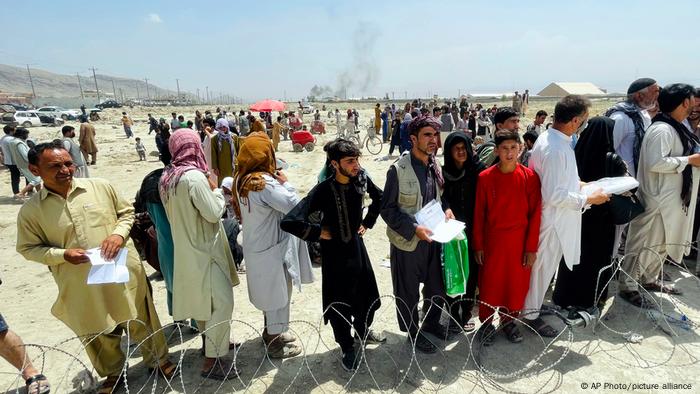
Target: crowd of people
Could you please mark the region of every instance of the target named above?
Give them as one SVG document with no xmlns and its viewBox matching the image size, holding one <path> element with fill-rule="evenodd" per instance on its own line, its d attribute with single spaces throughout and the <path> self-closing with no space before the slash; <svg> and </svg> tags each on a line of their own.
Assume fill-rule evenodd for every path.
<svg viewBox="0 0 700 394">
<path fill-rule="evenodd" d="M 17 250 L 25 259 L 48 265 L 59 291 L 51 312 L 85 342 L 85 350 L 97 373 L 104 378 L 99 392 L 109 392 L 123 385 L 125 356 L 118 343 L 125 330 L 141 344 L 144 363 L 168 380 L 176 375 L 140 255 L 161 272 L 166 284 L 168 311 L 175 322 L 189 321 L 203 336 L 202 378 L 228 380 L 239 374 L 228 353 L 241 345 L 232 340 L 230 320 L 235 316 L 233 289 L 245 271 L 249 300 L 264 316 L 262 340 L 269 358 L 297 357 L 303 350 L 289 328 L 293 290 L 315 281 L 311 263 L 317 253 L 321 263 L 322 311 L 342 352 L 341 367 L 354 372 L 360 361 L 358 343 L 385 343 L 384 333 L 371 329 L 374 315 L 382 303 L 373 267 L 364 242 L 380 216 L 385 222 L 398 327 L 416 350 L 430 354 L 454 334 L 474 332 L 484 347 L 494 343 L 497 324 L 511 343 L 524 341 L 520 328 L 526 324 L 543 337 L 556 337 L 559 332 L 538 314 L 553 282 L 552 303 L 564 309 L 594 311 L 605 306 L 611 282 L 617 280 L 620 297 L 636 307 L 653 309 L 655 301 L 639 290 L 680 295 L 682 291 L 664 283 L 662 268 L 666 260 L 681 264 L 697 237 L 696 209 L 700 176 L 700 90 L 686 84 L 670 84 L 661 89 L 653 78 L 641 78 L 630 84 L 626 99 L 601 116 L 591 116 L 591 101 L 573 94 L 558 100 L 549 126 L 546 111 L 537 111 L 533 124 L 519 127 L 529 102 L 529 93 L 515 95 L 512 107 L 489 108 L 453 101 L 440 106 L 415 100 L 403 107 L 376 105 L 372 126 L 402 154 L 388 168 L 383 188 L 361 165 L 361 149 L 342 135 L 325 144 L 326 162 L 315 187 L 303 198 L 288 179 L 276 154 L 280 138 L 300 118 L 286 112 L 273 121 L 271 112 L 257 118 L 244 110 L 234 117 L 221 110 L 196 114 L 193 122 L 173 112 L 171 122 L 149 116 L 149 134 L 155 130 L 159 156 L 165 167 L 146 175 L 134 204 L 124 199 L 109 181 L 89 177 L 88 166 L 96 164 L 95 128 L 83 118 L 77 143 L 73 126 L 64 126 L 62 139 L 28 146 L 26 129 L 7 127 L 1 145 L 15 195 L 24 200 L 17 219 Z M 432 241 L 430 228 L 418 223 L 415 214 L 431 202 L 438 202 L 447 218 L 464 222 L 468 246 L 469 273 L 462 296 L 446 297 L 440 243 Z M 129 279 L 124 283 L 87 285 L 91 249 L 97 248 L 107 261 L 126 248 Z M 48 380 L 29 363 L 22 351 L 0 351 L 21 372 L 31 393 L 48 392 Z M 637 178 L 640 187 L 621 196 L 584 188 L 589 182 L 628 174 Z M 134 236 L 135 222 L 152 223 L 153 254 Z M 0 316 L 0 350 L 22 343 Z M 344 124 L 338 109 L 329 112 L 345 130 L 356 130 L 357 115 L 349 109 Z M 127 139 L 131 137 L 131 120 L 125 112 L 122 121 Z M 630 200 L 644 209 L 629 215 Z M 614 261 L 620 261 L 621 271 L 613 279 Z M 19 190 L 20 177 L 28 178 L 26 188 Z M 26 201 L 31 188 L 37 191 Z"/>
</svg>

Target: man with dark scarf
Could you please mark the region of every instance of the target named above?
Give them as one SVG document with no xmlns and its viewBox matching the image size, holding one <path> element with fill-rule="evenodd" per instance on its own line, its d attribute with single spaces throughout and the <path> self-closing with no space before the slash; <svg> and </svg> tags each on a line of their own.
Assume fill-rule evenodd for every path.
<svg viewBox="0 0 700 394">
<path fill-rule="evenodd" d="M 627 164 L 630 175 L 635 176 L 639 158 L 639 153 L 645 130 L 650 125 L 651 120 L 647 111 L 655 106 L 659 91 L 659 87 L 654 79 L 648 78 L 641 78 L 632 82 L 628 88 L 626 101 L 618 103 L 606 111 L 605 115 L 614 120 L 615 124 L 613 135 L 615 151 Z"/>
<path fill-rule="evenodd" d="M 342 364 L 345 369 L 351 371 L 356 369 L 360 359 L 356 354 L 350 328 L 354 327 L 356 336 L 368 343 L 380 343 L 386 341 L 384 336 L 370 329 L 374 314 L 381 304 L 375 276 L 363 239 L 366 230 L 373 227 L 379 215 L 382 196 L 382 190 L 377 187 L 359 163 L 360 151 L 352 142 L 344 139 L 335 139 L 324 147 L 333 170 L 331 175 L 314 187 L 305 199 L 286 215 L 281 224 L 281 228 L 307 241 L 319 241 L 321 246 L 322 270 L 322 291 L 324 318 L 332 326 L 336 342 L 340 345 L 343 355 Z M 368 193 L 372 201 L 363 219 L 363 197 Z M 313 219 L 320 216 L 320 220 Z"/>
<path fill-rule="evenodd" d="M 409 341 L 420 351 L 433 354 L 438 349 L 423 333 L 427 332 L 445 340 L 449 334 L 447 328 L 440 324 L 441 306 L 445 297 L 441 263 L 441 245 L 430 238 L 431 233 L 428 228 L 417 223 L 414 215 L 423 207 L 434 200 L 440 201 L 447 218 L 455 218 L 446 200 L 441 196 L 444 182 L 441 169 L 435 157 L 439 138 L 440 122 L 432 116 L 420 116 L 412 120 L 407 127 L 412 146 L 411 150 L 405 153 L 388 169 L 382 204 L 381 215 L 387 225 L 387 235 L 391 244 L 390 249 L 391 272 L 394 295 L 396 297 L 397 315 L 400 330 L 409 333 Z M 419 328 L 418 309 L 420 283 L 423 283 L 423 308 L 425 319 Z"/>
<path fill-rule="evenodd" d="M 472 246 L 473 215 L 476 196 L 476 187 L 478 176 L 486 167 L 473 152 L 471 139 L 465 133 L 451 133 L 446 139 L 444 145 L 444 164 L 442 168 L 445 181 L 443 195 L 449 204 L 457 220 L 466 223 L 466 232 L 469 248 L 469 273 L 465 295 L 459 297 L 447 299 L 450 306 L 450 311 L 452 318 L 458 325 L 451 324 L 450 329 L 457 333 L 463 329 L 469 331 L 474 330 L 474 323 L 470 322 L 477 284 L 478 272 L 478 265 L 474 256 Z"/>
<path fill-rule="evenodd" d="M 694 88 L 686 84 L 671 84 L 661 90 L 658 98 L 660 113 L 655 116 L 642 141 L 637 178 L 639 182 L 638 196 L 645 207 L 645 212 L 631 222 L 626 247 L 627 258 L 622 263 L 623 272 L 619 275 L 621 297 L 637 307 L 651 307 L 651 303 L 638 290 L 638 282 L 647 290 L 679 294 L 679 290 L 665 285 L 657 279 L 667 256 L 678 262 L 691 251 L 692 231 L 700 174 L 696 167 L 700 167 L 699 139 L 682 124 L 694 107 Z"/>
</svg>

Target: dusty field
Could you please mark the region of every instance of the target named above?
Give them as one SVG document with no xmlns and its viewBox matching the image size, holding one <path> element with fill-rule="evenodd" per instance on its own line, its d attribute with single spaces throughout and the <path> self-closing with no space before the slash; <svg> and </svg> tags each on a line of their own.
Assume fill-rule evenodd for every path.
<svg viewBox="0 0 700 394">
<path fill-rule="evenodd" d="M 563 331 L 552 343 L 526 331 L 524 344 L 511 344 L 500 334 L 494 346 L 481 350 L 470 335 L 449 340 L 436 355 L 413 354 L 397 326 L 393 305 L 390 271 L 381 264 L 388 256 L 389 246 L 384 232 L 385 224 L 380 220 L 365 238 L 381 292 L 385 296 L 373 328 L 384 331 L 388 338 L 387 344 L 368 346 L 365 365 L 353 376 L 340 368 L 340 353 L 334 341 L 331 329 L 321 323 L 321 285 L 320 268 L 315 268 L 316 282 L 293 294 L 292 328 L 304 344 L 305 356 L 279 362 L 264 358 L 259 332 L 262 327 L 262 314 L 248 302 L 245 277 L 234 291 L 233 336 L 244 345 L 236 356 L 242 379 L 220 385 L 199 378 L 201 340 L 188 330 L 182 330 L 182 337 L 169 327 L 172 359 L 181 361 L 184 374 L 168 387 L 161 381 L 154 392 L 231 392 L 247 389 L 253 392 L 276 392 L 399 391 L 491 392 L 495 391 L 542 392 L 617 391 L 621 387 L 599 386 L 594 384 L 657 384 L 659 388 L 641 387 L 641 392 L 660 392 L 665 384 L 688 384 L 668 392 L 697 392 L 700 385 L 698 374 L 699 341 L 697 324 L 687 329 L 660 323 L 671 335 L 658 328 L 646 314 L 617 299 L 609 299 L 603 319 L 593 332 L 590 327 Z M 0 266 L 0 311 L 26 343 L 47 346 L 42 349 L 32 346 L 30 353 L 52 382 L 56 393 L 73 392 L 72 380 L 83 368 L 76 360 L 89 364 L 72 332 L 49 313 L 56 296 L 56 288 L 46 267 L 25 260 L 15 252 L 16 215 L 20 206 L 10 198 L 9 174 L 4 170 L 0 179 L 0 248 L 2 259 Z M 125 197 L 132 199 L 144 175 L 161 165 L 153 153 L 146 162 L 139 162 L 131 139 L 126 141 L 119 121 L 120 110 L 106 110 L 104 120 L 96 123 L 99 152 L 98 164 L 90 169 L 92 176 L 109 179 Z M 289 163 L 288 177 L 304 196 L 316 181 L 316 176 L 324 161 L 322 149 L 294 154 L 289 141 L 283 141 L 278 155 Z M 676 269 L 669 269 L 675 283 L 685 291 L 685 296 L 661 298 L 664 311 L 681 311 L 692 321 L 700 321 L 700 283 L 697 278 Z M 136 123 L 135 135 L 141 137 L 149 152 L 156 152 L 153 135 L 147 136 L 146 113 L 169 119 L 170 108 L 126 108 Z M 151 392 L 153 382 L 137 354 L 129 362 L 129 392 Z M 363 157 L 362 162 L 378 185 L 383 185 L 390 161 L 375 160 L 387 154 L 386 144 L 380 155 Z M 23 386 L 7 363 L 0 362 L 0 392 L 15 392 L 15 388 Z M 172 322 L 166 309 L 164 282 L 153 283 L 156 306 L 163 324 Z M 555 102 L 532 102 L 522 127 L 529 123 L 539 108 L 551 113 Z M 30 136 L 39 142 L 56 137 L 55 128 L 32 128 Z M 369 103 L 361 107 L 361 124 L 366 125 L 373 113 Z M 334 136 L 335 124 L 323 114 L 331 134 L 319 137 L 319 145 Z M 629 343 L 624 336 L 629 331 L 645 337 L 640 344 Z M 605 102 L 595 102 L 593 113 L 599 113 L 610 105 Z M 178 108 L 190 120 L 196 108 Z M 348 109 L 348 104 L 332 103 L 329 108 Z M 549 316 L 553 325 L 562 328 L 562 323 Z"/>
</svg>

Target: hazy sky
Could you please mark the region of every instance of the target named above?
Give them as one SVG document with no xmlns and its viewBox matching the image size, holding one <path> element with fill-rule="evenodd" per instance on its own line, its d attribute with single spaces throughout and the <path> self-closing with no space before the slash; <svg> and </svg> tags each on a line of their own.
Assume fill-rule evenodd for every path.
<svg viewBox="0 0 700 394">
<path fill-rule="evenodd" d="M 592 82 L 609 91 L 624 91 L 634 77 L 651 76 L 663 84 L 673 82 L 700 84 L 700 34 L 700 1 L 667 1 L 466 1 L 205 1 L 59 1 L 15 1 L 11 7 L 3 7 L 2 23 L 5 39 L 0 40 L 0 63 L 22 66 L 26 63 L 54 72 L 88 75 L 88 67 L 97 66 L 99 74 L 148 79 L 163 88 L 175 89 L 175 79 L 179 77 L 181 89 L 193 92 L 198 88 L 251 99 L 266 98 L 296 98 L 306 95 L 314 84 L 327 85 L 336 91 L 345 86 L 349 96 L 394 94 L 398 97 L 437 94 L 454 97 L 460 92 L 483 93 L 530 89 L 535 94 L 551 81 Z"/>
</svg>

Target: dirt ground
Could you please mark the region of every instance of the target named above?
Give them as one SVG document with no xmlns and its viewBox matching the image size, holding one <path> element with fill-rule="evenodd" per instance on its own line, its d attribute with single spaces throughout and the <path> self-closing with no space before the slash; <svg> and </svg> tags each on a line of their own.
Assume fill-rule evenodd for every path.
<svg viewBox="0 0 700 394">
<path fill-rule="evenodd" d="M 182 375 L 168 385 L 160 379 L 154 392 L 177 392 L 224 393 L 247 390 L 251 392 L 336 392 L 340 391 L 457 392 L 578 392 L 582 391 L 613 392 L 620 390 L 644 392 L 698 392 L 700 385 L 698 370 L 700 320 L 700 280 L 684 271 L 666 265 L 674 283 L 686 293 L 681 297 L 656 296 L 664 312 L 675 318 L 684 313 L 690 321 L 687 325 L 665 322 L 657 315 L 649 315 L 616 298 L 608 299 L 601 322 L 595 327 L 564 329 L 559 337 L 550 341 L 524 329 L 524 343 L 512 344 L 500 333 L 492 347 L 481 348 L 470 333 L 445 341 L 436 340 L 441 350 L 433 355 L 416 354 L 398 329 L 393 303 L 390 272 L 387 266 L 389 248 L 382 219 L 364 236 L 383 298 L 373 328 L 384 332 L 388 339 L 383 345 L 368 345 L 363 366 L 355 375 L 343 371 L 340 365 L 340 353 L 329 326 L 323 326 L 321 318 L 321 267 L 315 267 L 316 281 L 292 295 L 292 331 L 299 337 L 304 348 L 304 355 L 284 361 L 266 359 L 261 342 L 262 314 L 248 301 L 245 274 L 234 291 L 235 304 L 232 319 L 232 336 L 243 344 L 235 356 L 241 379 L 220 383 L 206 380 L 199 377 L 201 339 L 190 329 L 163 328 L 170 337 L 172 359 L 181 363 Z M 0 251 L 2 258 L 0 265 L 0 311 L 10 325 L 29 345 L 30 355 L 51 381 L 55 393 L 76 392 L 73 381 L 89 363 L 73 333 L 49 312 L 58 292 L 46 266 L 25 260 L 15 251 L 17 214 L 20 205 L 12 199 L 7 170 L 0 177 Z M 133 140 L 126 140 L 119 119 L 121 110 L 107 110 L 96 124 L 99 153 L 97 165 L 90 168 L 91 176 L 108 179 L 126 198 L 133 199 L 144 175 L 159 167 L 153 134 L 148 136 L 147 112 L 168 119 L 172 108 L 125 108 L 136 122 L 135 135 L 141 137 L 150 153 L 147 162 L 139 162 Z M 281 142 L 279 156 L 289 163 L 288 176 L 303 197 L 312 187 L 325 159 L 321 145 L 335 136 L 335 121 L 322 112 L 322 119 L 327 122 L 328 134 L 319 137 L 314 152 L 293 153 L 290 141 Z M 128 377 L 128 392 L 152 392 L 154 381 L 143 364 L 135 346 L 128 347 L 126 338 L 123 345 L 130 350 Z M 377 184 L 383 186 L 387 169 L 393 159 L 380 160 L 389 151 L 387 144 L 377 157 L 366 153 L 361 162 Z M 23 383 L 7 363 L 0 362 L 0 392 L 14 393 Z M 152 281 L 155 302 L 162 324 L 173 323 L 166 309 L 164 281 Z M 554 102 L 532 102 L 521 128 L 529 123 L 539 108 L 552 114 Z M 57 137 L 57 128 L 32 128 L 29 135 L 38 142 Z M 371 104 L 359 104 L 363 134 L 373 112 Z M 176 108 L 189 119 L 193 118 L 195 107 Z M 592 113 L 600 113 L 610 102 L 595 102 Z M 630 331 L 644 337 L 639 344 L 628 341 Z M 558 328 L 566 328 L 562 322 L 552 316 L 545 318 Z M 328 107 L 346 110 L 350 103 L 330 103 Z M 202 110 L 216 106 L 198 106 Z M 305 115 L 306 124 L 313 117 Z"/>
</svg>

